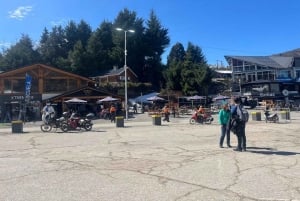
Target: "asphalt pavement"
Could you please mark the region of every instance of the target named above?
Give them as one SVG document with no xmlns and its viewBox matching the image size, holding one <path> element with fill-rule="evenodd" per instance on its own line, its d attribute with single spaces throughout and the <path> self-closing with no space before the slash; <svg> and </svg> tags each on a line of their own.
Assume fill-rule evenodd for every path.
<svg viewBox="0 0 300 201">
<path fill-rule="evenodd" d="M 89 132 L 81 131 L 43 133 L 40 129 L 41 122 L 26 123 L 23 128 L 23 133 L 12 133 L 12 127 L 8 124 L 0 126 L 0 200 L 9 201 L 144 201 L 228 201 L 259 201 L 264 200 L 277 201 L 295 201 L 300 199 L 300 112 L 290 112 L 291 120 L 286 120 L 281 114 L 280 123 L 269 123 L 253 120 L 251 116 L 246 128 L 247 142 L 247 152 L 237 152 L 233 151 L 237 143 L 235 135 L 231 134 L 231 143 L 233 148 L 219 148 L 218 144 L 220 133 L 220 126 L 217 121 L 217 115 L 212 125 L 190 125 L 188 115 L 177 118 L 170 118 L 170 122 L 164 122 L 160 125 L 153 125 L 153 118 L 147 114 L 138 114 L 124 122 L 124 127 L 119 127 L 107 120 L 95 120 L 93 129 Z"/>
</svg>

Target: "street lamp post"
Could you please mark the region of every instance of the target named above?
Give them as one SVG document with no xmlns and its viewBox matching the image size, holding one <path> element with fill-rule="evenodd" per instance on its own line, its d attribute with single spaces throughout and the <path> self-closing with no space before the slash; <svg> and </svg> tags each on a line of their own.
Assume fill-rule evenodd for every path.
<svg viewBox="0 0 300 201">
<path fill-rule="evenodd" d="M 116 28 L 117 31 L 123 31 L 124 33 L 124 55 L 125 59 L 124 57 L 125 62 L 124 63 L 125 79 L 125 102 L 124 106 L 125 108 L 126 120 L 128 120 L 128 109 L 127 102 L 128 104 L 127 91 L 127 32 L 135 33 L 134 32 L 136 31 L 129 29 L 130 30 L 125 30 L 121 28 Z"/>
<path fill-rule="evenodd" d="M 239 78 L 238 82 L 239 80 L 239 87 L 240 97 L 242 94 L 241 83 L 241 79 Z"/>
</svg>

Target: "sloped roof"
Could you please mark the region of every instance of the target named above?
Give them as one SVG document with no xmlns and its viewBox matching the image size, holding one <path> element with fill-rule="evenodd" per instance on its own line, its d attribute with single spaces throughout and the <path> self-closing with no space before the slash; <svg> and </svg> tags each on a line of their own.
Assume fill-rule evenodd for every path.
<svg viewBox="0 0 300 201">
<path fill-rule="evenodd" d="M 43 97 L 43 100 L 49 99 L 50 100 L 58 99 L 64 97 L 80 97 L 78 98 L 84 99 L 88 97 L 97 96 L 97 98 L 99 98 L 108 96 L 112 96 L 117 97 L 121 99 L 124 97 L 113 94 L 110 92 L 99 89 L 92 87 L 88 86 L 85 86 L 72 90 L 62 93 L 58 94 L 54 94 L 47 97 Z M 85 91 L 86 91 L 89 90 L 90 95 L 87 96 Z"/>
<path fill-rule="evenodd" d="M 266 66 L 276 68 L 287 68 L 292 67 L 293 62 L 294 58 L 292 57 L 284 56 L 277 56 L 273 55 L 275 56 L 225 56 L 226 60 L 231 59 L 229 58 L 234 59 L 248 62 L 249 63 L 257 64 L 262 66 Z"/>
<path fill-rule="evenodd" d="M 101 76 L 99 77 L 113 76 L 122 74 L 124 72 L 124 68 L 114 68 L 108 71 L 108 72 Z M 127 70 L 131 71 L 134 75 L 134 76 L 138 77 L 137 76 L 130 67 L 127 66 Z"/>
<path fill-rule="evenodd" d="M 298 48 L 293 50 L 292 50 L 276 54 L 272 55 L 273 56 L 279 56 L 284 57 L 282 56 L 295 57 L 300 57 L 300 48 Z"/>
<path fill-rule="evenodd" d="M 75 74 L 53 67 L 42 64 L 34 64 L 32 65 L 23 67 L 15 69 L 0 73 L 0 78 L 3 77 L 11 76 L 16 74 L 17 73 L 25 73 L 31 70 L 33 70 L 39 68 L 47 69 L 48 70 L 62 74 L 72 77 L 82 80 L 83 80 L 94 83 L 96 81 L 94 81 L 89 78 L 85 77 Z"/>
</svg>

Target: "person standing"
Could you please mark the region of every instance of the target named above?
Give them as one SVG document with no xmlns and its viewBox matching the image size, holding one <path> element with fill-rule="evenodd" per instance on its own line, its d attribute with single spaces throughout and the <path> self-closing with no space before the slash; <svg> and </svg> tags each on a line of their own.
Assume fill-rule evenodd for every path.
<svg viewBox="0 0 300 201">
<path fill-rule="evenodd" d="M 176 110 L 174 106 L 173 105 L 171 109 L 172 113 L 174 119 L 176 116 Z"/>
<path fill-rule="evenodd" d="M 169 116 L 170 114 L 168 105 L 166 105 L 166 107 L 165 105 L 163 109 L 164 117 L 163 121 L 165 121 L 169 122 Z"/>
<path fill-rule="evenodd" d="M 110 118 L 111 122 L 115 122 L 116 113 L 116 109 L 114 105 L 112 104 L 109 111 L 110 113 Z"/>
<path fill-rule="evenodd" d="M 228 103 L 224 104 L 222 109 L 219 112 L 219 122 L 221 126 L 221 134 L 219 142 L 219 146 L 220 148 L 224 148 L 223 145 L 224 139 L 226 134 L 227 146 L 230 147 L 231 147 L 230 142 L 230 132 L 228 130 L 228 123 L 230 120 L 230 115 L 231 115 L 228 104 L 226 104 Z"/>
<path fill-rule="evenodd" d="M 240 119 L 238 112 L 238 110 L 240 110 L 242 106 L 241 103 L 241 99 L 238 97 L 237 97 L 233 99 L 234 103 L 231 107 L 231 113 L 232 121 L 235 125 L 234 124 L 235 129 L 234 133 L 237 137 L 238 144 L 234 151 L 246 151 L 246 136 L 245 132 L 246 122 L 241 120 Z M 233 126 L 232 124 L 231 126 Z"/>
</svg>

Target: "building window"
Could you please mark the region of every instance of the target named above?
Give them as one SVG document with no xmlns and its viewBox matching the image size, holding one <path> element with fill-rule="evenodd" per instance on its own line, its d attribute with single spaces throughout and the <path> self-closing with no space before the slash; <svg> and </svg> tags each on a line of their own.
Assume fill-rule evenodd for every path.
<svg viewBox="0 0 300 201">
<path fill-rule="evenodd" d="M 296 67 L 300 67 L 300 58 L 294 58 L 294 66 Z"/>
<path fill-rule="evenodd" d="M 280 79 L 281 77 L 281 79 L 284 78 L 291 78 L 291 72 L 287 70 L 280 70 L 278 73 L 278 77 L 276 77 Z"/>
<path fill-rule="evenodd" d="M 294 78 L 299 79 L 300 79 L 300 70 L 296 70 L 296 77 Z"/>
</svg>

